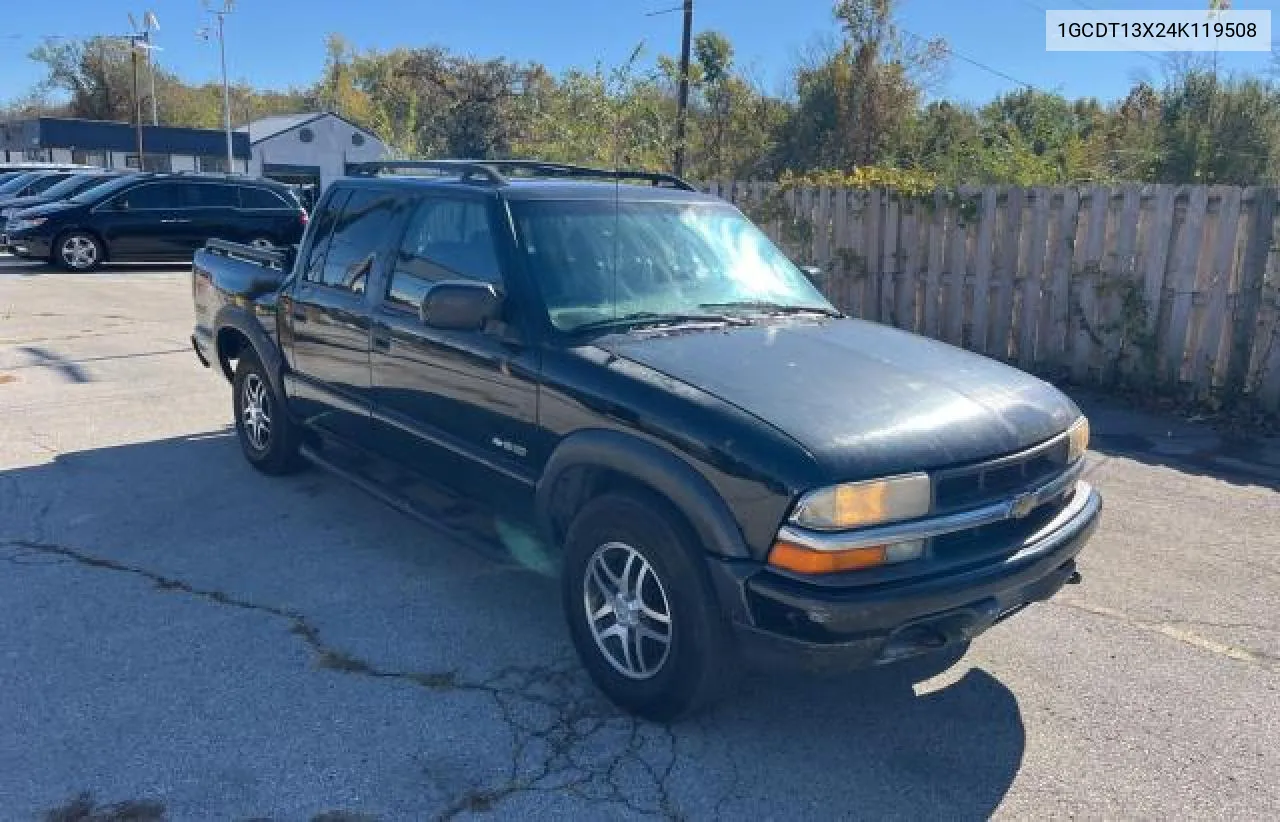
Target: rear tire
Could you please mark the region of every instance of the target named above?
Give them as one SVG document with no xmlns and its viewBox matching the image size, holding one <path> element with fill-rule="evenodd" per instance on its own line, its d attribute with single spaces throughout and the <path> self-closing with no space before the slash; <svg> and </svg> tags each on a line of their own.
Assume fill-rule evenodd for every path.
<svg viewBox="0 0 1280 822">
<path fill-rule="evenodd" d="M 54 244 L 52 252 L 52 262 L 70 271 L 79 272 L 87 272 L 96 269 L 102 262 L 105 255 L 105 250 L 100 240 L 91 233 L 80 231 L 70 231 L 58 237 Z"/>
<path fill-rule="evenodd" d="M 695 713 L 718 697 L 734 657 L 728 630 L 693 536 L 663 500 L 645 492 L 611 492 L 589 502 L 572 522 L 567 535 L 562 582 L 562 600 L 573 643 L 592 680 L 608 698 L 623 709 L 653 721 L 666 722 Z"/>
<path fill-rule="evenodd" d="M 252 350 L 245 350 L 239 359 L 233 379 L 233 411 L 238 438 L 244 455 L 252 466 L 268 475 L 280 475 L 293 472 L 302 467 L 303 461 L 300 454 L 301 436 L 297 425 L 290 417 L 283 401 L 276 393 L 264 367 Z"/>
</svg>

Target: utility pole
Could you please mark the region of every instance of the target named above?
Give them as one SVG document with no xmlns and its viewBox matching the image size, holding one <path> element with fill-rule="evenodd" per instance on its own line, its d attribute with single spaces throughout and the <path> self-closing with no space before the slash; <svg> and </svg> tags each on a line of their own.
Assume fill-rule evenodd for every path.
<svg viewBox="0 0 1280 822">
<path fill-rule="evenodd" d="M 686 124 L 689 89 L 691 38 L 693 15 L 693 0 L 683 0 L 683 25 L 676 133 L 676 147 L 674 163 L 674 175 L 683 176 L 686 147 Z"/>
<path fill-rule="evenodd" d="M 132 68 L 133 90 L 135 114 L 136 144 L 138 159 L 138 171 L 144 170 L 144 161 L 143 154 L 144 150 L 142 122 L 142 111 L 139 87 L 138 64 L 138 35 L 130 35 L 130 47 Z"/>
<path fill-rule="evenodd" d="M 147 59 L 150 78 L 150 93 L 152 125 L 158 127 L 158 105 L 156 97 L 155 82 L 155 73 L 154 60 L 150 46 L 147 50 Z M 149 47 L 151 43 L 151 33 L 149 29 L 145 34 L 145 38 Z"/>
<path fill-rule="evenodd" d="M 223 91 L 224 123 L 226 138 L 227 172 L 235 173 L 231 120 L 231 110 L 225 48 L 225 16 L 233 12 L 234 8 L 234 0 L 222 0 L 223 4 L 220 9 L 211 8 L 210 0 L 204 0 L 205 9 L 209 13 L 217 17 L 217 34 L 219 42 Z M 198 34 L 208 40 L 208 29 L 202 29 Z"/>
<path fill-rule="evenodd" d="M 224 29 L 226 12 L 218 13 L 220 55 L 223 90 L 224 118 L 224 126 L 226 138 L 226 145 L 228 173 L 233 173 L 235 169 L 232 137 L 230 100 L 225 48 L 225 36 Z"/>
</svg>

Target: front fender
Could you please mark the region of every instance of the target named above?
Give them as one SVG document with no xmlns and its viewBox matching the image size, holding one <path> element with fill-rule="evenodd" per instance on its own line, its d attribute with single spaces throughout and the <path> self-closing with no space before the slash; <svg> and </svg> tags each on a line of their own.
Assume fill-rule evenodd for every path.
<svg viewBox="0 0 1280 822">
<path fill-rule="evenodd" d="M 603 429 L 590 429 L 576 432 L 564 438 L 553 451 L 537 484 L 536 509 L 543 531 L 555 541 L 556 533 L 553 514 L 557 484 L 571 470 L 580 468 L 603 469 L 626 477 L 652 489 L 667 499 L 687 518 L 702 546 L 711 553 L 730 558 L 747 558 L 751 556 L 739 526 L 724 499 L 709 481 L 683 458 L 649 441 L 620 432 Z"/>
</svg>

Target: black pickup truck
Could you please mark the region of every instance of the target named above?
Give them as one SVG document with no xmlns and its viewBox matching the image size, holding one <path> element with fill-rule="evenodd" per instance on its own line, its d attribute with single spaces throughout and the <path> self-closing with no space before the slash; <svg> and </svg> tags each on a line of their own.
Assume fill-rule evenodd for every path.
<svg viewBox="0 0 1280 822">
<path fill-rule="evenodd" d="M 670 720 L 706 703 L 738 659 L 790 659 L 866 667 L 958 644 L 1078 578 L 1075 560 L 1096 525 L 1102 501 L 1081 476 L 1089 426 L 1077 407 L 1053 386 L 1003 364 L 889 327 L 842 316 L 739 210 L 667 175 L 521 162 L 440 161 L 360 167 L 325 191 L 299 248 L 282 253 L 214 241 L 194 258 L 195 353 L 231 380 L 238 440 L 249 463 L 267 473 L 283 473 L 308 460 L 335 469 L 403 510 L 434 515 L 411 497 L 408 487 L 495 489 L 526 507 L 555 557 L 571 639 L 593 680 L 617 704 L 647 717 Z"/>
</svg>

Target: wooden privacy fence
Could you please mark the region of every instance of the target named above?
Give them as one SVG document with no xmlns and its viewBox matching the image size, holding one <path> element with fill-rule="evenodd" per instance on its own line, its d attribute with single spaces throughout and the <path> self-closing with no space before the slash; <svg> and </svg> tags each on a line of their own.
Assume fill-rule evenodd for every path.
<svg viewBox="0 0 1280 822">
<path fill-rule="evenodd" d="M 942 339 L 1040 373 L 1105 385 L 1122 383 L 1170 389 L 1201 399 L 1246 398 L 1271 411 L 1280 410 L 1280 258 L 1277 248 L 1277 189 L 1256 187 L 1141 185 L 1077 187 L 970 187 L 918 197 L 889 192 L 729 182 L 707 184 L 707 190 L 740 206 L 798 261 L 821 267 L 823 291 L 844 312 Z"/>
</svg>

